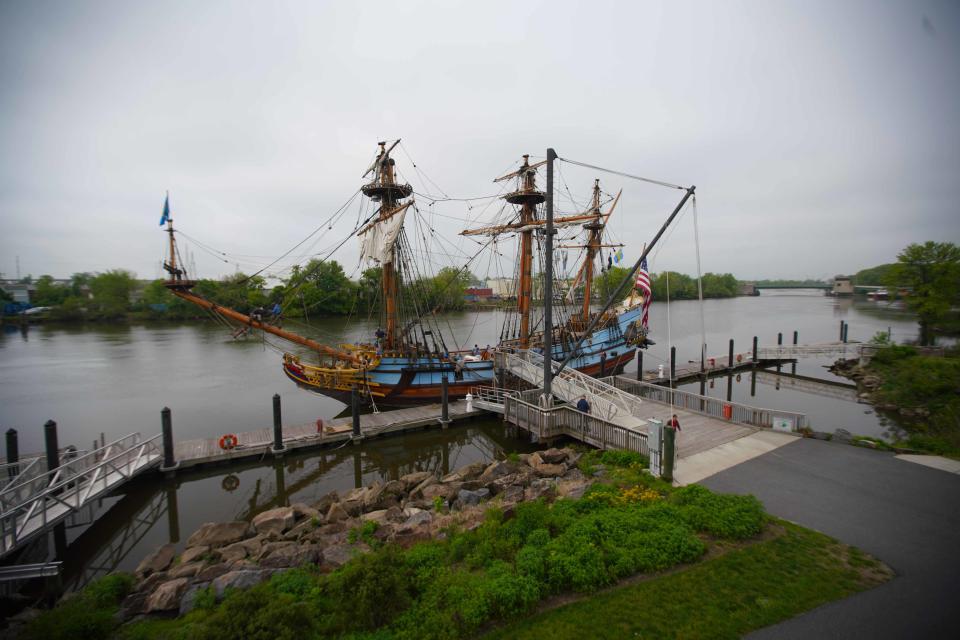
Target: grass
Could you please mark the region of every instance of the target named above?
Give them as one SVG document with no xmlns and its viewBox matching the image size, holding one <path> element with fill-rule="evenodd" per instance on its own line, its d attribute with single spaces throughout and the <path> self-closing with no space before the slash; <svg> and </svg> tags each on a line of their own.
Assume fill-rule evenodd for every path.
<svg viewBox="0 0 960 640">
<path fill-rule="evenodd" d="M 675 573 L 614 589 L 556 609 L 549 610 L 503 627 L 482 637 L 486 640 L 513 638 L 560 640 L 567 638 L 617 639 L 626 638 L 738 638 L 749 632 L 792 617 L 823 604 L 875 586 L 890 578 L 889 571 L 877 561 L 856 549 L 842 544 L 822 534 L 785 522 L 776 525 L 782 530 L 773 538 L 730 551 L 716 558 Z"/>
</svg>

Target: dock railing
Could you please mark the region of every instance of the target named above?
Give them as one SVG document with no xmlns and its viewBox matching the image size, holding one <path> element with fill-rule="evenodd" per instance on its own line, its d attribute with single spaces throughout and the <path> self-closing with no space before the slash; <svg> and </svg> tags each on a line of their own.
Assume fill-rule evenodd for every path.
<svg viewBox="0 0 960 640">
<path fill-rule="evenodd" d="M 798 430 L 810 426 L 806 414 L 788 411 L 761 408 L 692 393 L 636 380 L 622 376 L 608 378 L 610 383 L 625 391 L 662 404 L 671 405 L 684 410 L 709 416 L 726 421 L 755 427 L 772 428 L 779 422 L 786 420 L 793 426 L 792 430 Z"/>
<path fill-rule="evenodd" d="M 541 407 L 537 403 L 542 390 L 532 390 L 526 393 L 531 397 L 527 399 L 516 396 L 505 396 L 504 413 L 505 420 L 528 431 L 541 440 L 565 435 L 602 449 L 626 449 L 649 457 L 649 451 L 646 433 L 616 424 L 598 416 L 583 413 L 568 405 L 561 405 L 550 408 Z"/>
</svg>

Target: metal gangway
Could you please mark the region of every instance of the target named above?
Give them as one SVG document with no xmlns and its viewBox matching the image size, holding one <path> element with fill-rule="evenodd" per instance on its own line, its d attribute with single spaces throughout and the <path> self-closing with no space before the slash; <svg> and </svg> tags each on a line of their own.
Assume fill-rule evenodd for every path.
<svg viewBox="0 0 960 640">
<path fill-rule="evenodd" d="M 39 457 L 5 466 L 7 472 L 17 471 L 0 492 L 0 557 L 6 556 L 33 538 L 69 517 L 145 470 L 160 464 L 162 459 L 159 434 L 145 441 L 136 432 L 88 452 L 61 456 L 61 465 L 49 471 Z"/>
<path fill-rule="evenodd" d="M 641 417 L 641 399 L 608 383 L 568 367 L 553 378 L 552 385 L 553 394 L 558 398 L 573 405 L 581 397 L 586 397 L 591 406 L 591 414 L 612 422 L 627 422 L 634 426 L 641 426 L 646 422 L 637 422 Z M 515 376 L 537 387 L 543 387 L 544 356 L 531 350 L 521 350 L 514 353 L 502 352 L 503 366 Z M 561 366 L 554 360 L 554 371 Z"/>
</svg>

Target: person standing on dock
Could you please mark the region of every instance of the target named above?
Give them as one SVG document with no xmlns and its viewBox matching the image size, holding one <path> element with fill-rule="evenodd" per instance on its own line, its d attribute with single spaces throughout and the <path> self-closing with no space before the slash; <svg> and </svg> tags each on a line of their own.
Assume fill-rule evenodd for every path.
<svg viewBox="0 0 960 640">
<path fill-rule="evenodd" d="M 576 405 L 577 410 L 583 413 L 590 414 L 591 408 L 589 403 L 584 394 L 578 401 Z"/>
<path fill-rule="evenodd" d="M 671 419 L 667 422 L 667 426 L 673 429 L 678 432 L 682 430 L 681 429 L 677 414 L 673 414 Z"/>
</svg>

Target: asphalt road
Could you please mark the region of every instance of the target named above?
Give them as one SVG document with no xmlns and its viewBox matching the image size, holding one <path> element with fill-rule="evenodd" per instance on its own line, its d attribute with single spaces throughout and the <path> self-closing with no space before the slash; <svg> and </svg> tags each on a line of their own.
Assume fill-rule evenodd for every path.
<svg viewBox="0 0 960 640">
<path fill-rule="evenodd" d="M 802 439 L 702 480 L 703 484 L 716 491 L 753 494 L 763 501 L 768 512 L 827 534 L 870 553 L 894 569 L 897 577 L 880 587 L 823 606 L 798 617 L 751 634 L 749 638 L 960 638 L 960 476 L 898 459 L 891 454 L 835 443 Z"/>
</svg>

